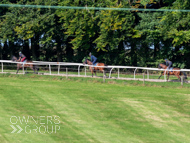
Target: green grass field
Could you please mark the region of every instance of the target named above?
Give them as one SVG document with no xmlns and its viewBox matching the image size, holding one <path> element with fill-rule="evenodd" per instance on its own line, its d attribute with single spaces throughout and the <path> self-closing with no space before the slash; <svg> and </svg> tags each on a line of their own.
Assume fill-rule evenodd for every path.
<svg viewBox="0 0 190 143">
<path fill-rule="evenodd" d="M 52 76 L 26 75 L 22 75 L 0 74 L 0 142 L 5 143 L 22 143 L 33 142 L 40 143 L 44 142 L 53 143 L 70 143 L 77 142 L 86 143 L 90 142 L 99 143 L 163 143 L 190 143 L 190 84 L 185 84 L 182 88 L 179 83 L 147 83 L 143 86 L 141 81 L 130 81 L 106 80 L 106 83 L 102 83 L 102 79 L 82 78 L 70 78 Z"/>
</svg>

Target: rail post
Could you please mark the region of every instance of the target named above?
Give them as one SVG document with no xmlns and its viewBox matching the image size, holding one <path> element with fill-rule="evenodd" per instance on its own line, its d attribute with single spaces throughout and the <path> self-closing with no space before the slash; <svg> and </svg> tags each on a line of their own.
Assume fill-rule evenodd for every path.
<svg viewBox="0 0 190 143">
<path fill-rule="evenodd" d="M 103 69 L 103 81 L 105 84 L 105 71 Z"/>
<path fill-rule="evenodd" d="M 24 75 L 24 63 L 22 63 L 22 67 L 23 73 Z"/>
<path fill-rule="evenodd" d="M 118 79 L 119 77 L 119 67 L 118 69 Z"/>
<path fill-rule="evenodd" d="M 145 83 L 145 73 L 143 73 L 143 86 Z"/>
<path fill-rule="evenodd" d="M 134 79 L 135 81 L 135 76 L 137 68 L 136 68 L 134 72 Z"/>
<path fill-rule="evenodd" d="M 60 73 L 60 63 L 58 66 L 58 76 Z"/>
<path fill-rule="evenodd" d="M 66 67 L 66 79 L 68 79 L 68 69 Z"/>
<path fill-rule="evenodd" d="M 147 79 L 149 79 L 149 71 L 147 69 Z"/>
<path fill-rule="evenodd" d="M 181 77 L 181 84 L 183 87 L 183 84 L 184 80 L 183 82 L 184 77 L 182 75 Z"/>
<path fill-rule="evenodd" d="M 3 62 L 1 63 L 2 69 L 2 74 L 3 72 Z"/>
<path fill-rule="evenodd" d="M 86 65 L 85 67 L 85 77 L 86 75 Z"/>
<path fill-rule="evenodd" d="M 78 76 L 80 76 L 80 64 L 78 67 Z"/>
<path fill-rule="evenodd" d="M 49 70 L 51 76 L 51 65 L 49 63 Z"/>
<path fill-rule="evenodd" d="M 109 74 L 109 78 L 111 78 L 111 73 L 113 69 L 113 66 L 112 69 L 111 69 Z"/>
</svg>

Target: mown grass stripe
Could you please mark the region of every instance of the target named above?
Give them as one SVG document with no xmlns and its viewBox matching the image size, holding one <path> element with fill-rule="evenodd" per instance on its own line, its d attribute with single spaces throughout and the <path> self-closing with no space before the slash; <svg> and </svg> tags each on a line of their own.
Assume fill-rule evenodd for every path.
<svg viewBox="0 0 190 143">
<path fill-rule="evenodd" d="M 189 133 L 190 124 L 188 120 L 190 116 L 189 109 L 190 105 L 188 104 L 190 100 L 189 92 L 189 88 L 176 88 L 159 86 L 142 86 L 142 84 L 124 84 L 121 82 L 115 82 L 110 84 L 106 83 L 102 83 L 97 80 L 90 79 L 72 78 L 67 79 L 59 77 L 28 75 L 2 75 L 0 78 L 0 99 L 0 112 L 3 116 L 0 117 L 1 126 L 0 131 L 2 137 L 0 139 L 4 142 L 27 142 L 28 138 L 35 142 L 110 142 L 190 142 Z M 20 134 L 10 134 L 11 130 L 9 118 L 14 115 L 17 116 L 30 115 L 35 116 L 53 116 L 55 115 L 60 117 L 60 122 L 61 130 L 54 134 L 38 134 L 40 133 L 27 134 L 23 132 Z M 35 125 L 35 123 L 31 123 L 31 125 Z"/>
</svg>

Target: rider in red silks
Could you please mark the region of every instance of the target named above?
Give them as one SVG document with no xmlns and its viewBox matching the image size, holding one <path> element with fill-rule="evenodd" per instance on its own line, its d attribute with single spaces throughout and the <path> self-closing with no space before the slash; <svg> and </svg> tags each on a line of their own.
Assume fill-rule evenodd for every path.
<svg viewBox="0 0 190 143">
<path fill-rule="evenodd" d="M 21 62 L 25 62 L 26 58 L 24 54 L 21 53 L 23 52 L 19 52 L 19 60 L 21 60 Z"/>
</svg>

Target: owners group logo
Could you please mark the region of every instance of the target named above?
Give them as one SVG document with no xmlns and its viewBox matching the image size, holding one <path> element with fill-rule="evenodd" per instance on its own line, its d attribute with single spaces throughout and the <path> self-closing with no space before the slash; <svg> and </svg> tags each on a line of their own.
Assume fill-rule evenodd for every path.
<svg viewBox="0 0 190 143">
<path fill-rule="evenodd" d="M 58 116 L 11 116 L 10 119 L 11 126 L 13 130 L 12 131 L 11 133 L 23 133 L 23 132 L 28 134 L 35 133 L 46 134 L 50 134 L 57 133 L 60 129 L 60 117 Z"/>
</svg>

